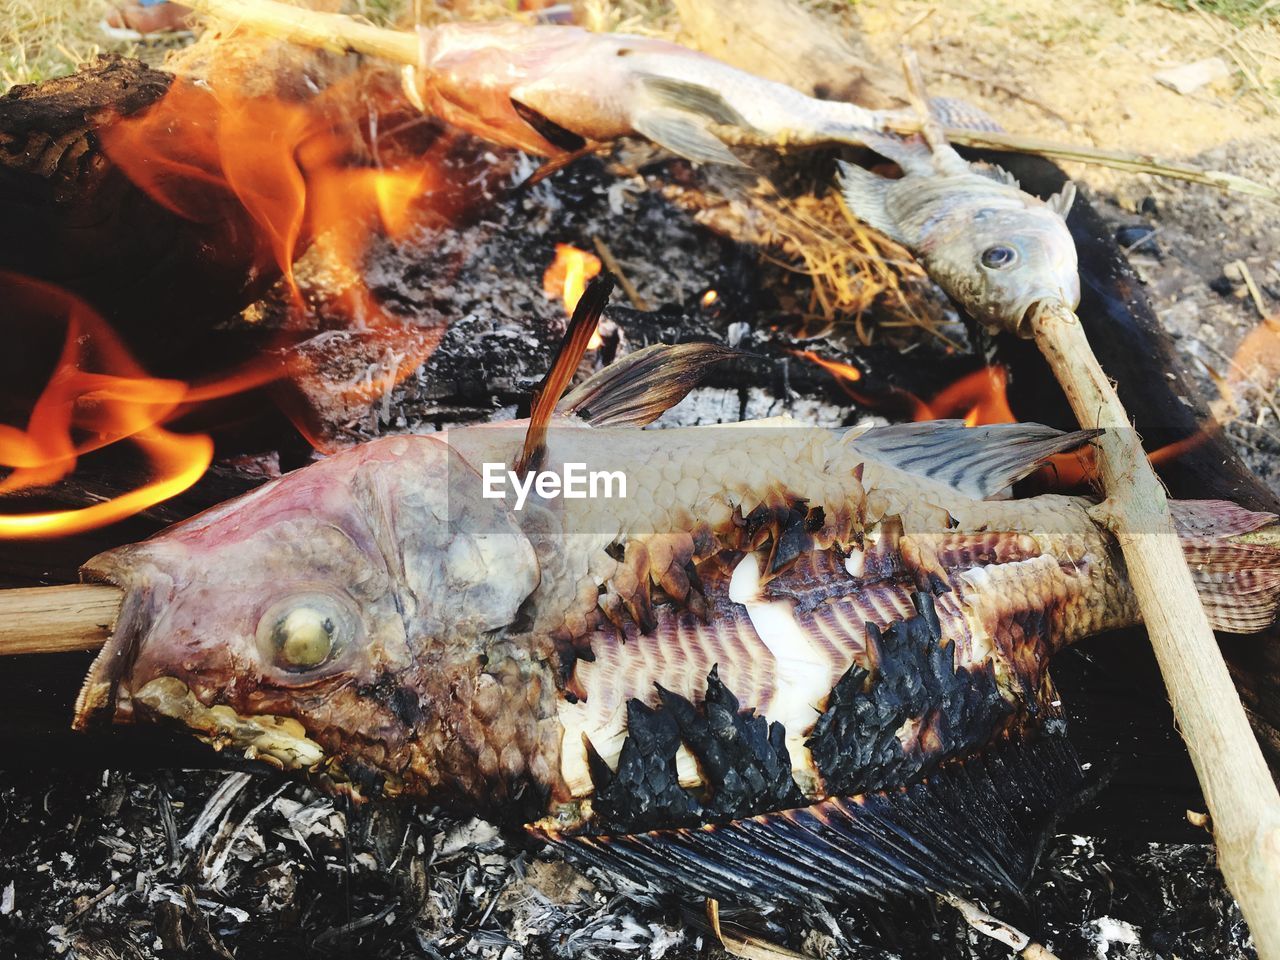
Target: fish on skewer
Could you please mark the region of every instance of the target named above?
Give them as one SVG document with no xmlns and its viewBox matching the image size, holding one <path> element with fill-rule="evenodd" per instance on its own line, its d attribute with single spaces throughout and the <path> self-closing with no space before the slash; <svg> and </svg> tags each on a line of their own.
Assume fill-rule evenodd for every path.
<svg viewBox="0 0 1280 960">
<path fill-rule="evenodd" d="M 737 165 L 742 163 L 726 145 L 778 147 L 847 142 L 857 144 L 905 115 L 900 111 L 875 111 L 847 102 L 818 100 L 786 85 L 751 74 L 689 48 L 660 39 L 618 33 L 594 33 L 575 26 L 507 22 L 455 23 L 419 28 L 420 63 L 405 68 L 405 90 L 419 108 L 486 139 L 551 158 L 628 136 L 641 135 L 690 160 Z"/>
<path fill-rule="evenodd" d="M 853 215 L 913 251 L 931 277 L 978 321 L 997 326 L 1009 311 L 1024 318 L 1032 305 L 1052 295 L 1074 309 L 1079 299 L 1076 250 L 1064 220 L 1076 195 L 1072 184 L 1046 202 L 1021 190 L 1015 179 L 996 166 L 967 163 L 941 136 L 941 119 L 956 127 L 999 130 L 992 120 L 975 107 L 945 98 L 929 99 L 918 89 L 912 111 L 874 111 L 846 102 L 817 100 L 783 84 L 764 79 L 677 44 L 652 38 L 590 32 L 578 27 L 501 22 L 448 24 L 420 29 L 421 56 L 408 87 L 420 107 L 482 137 L 542 155 L 569 155 L 594 143 L 640 134 L 690 160 L 739 165 L 728 145 L 776 147 L 839 143 L 865 145 L 900 165 L 904 176 L 893 180 L 841 162 L 844 196 Z M 902 137 L 882 131 L 896 119 L 918 113 L 932 120 L 923 137 Z"/>
<path fill-rule="evenodd" d="M 77 699 L 76 726 L 103 720 L 176 722 L 201 738 L 355 796 L 409 796 L 523 825 L 570 857 L 652 887 L 737 901 L 830 901 L 860 894 L 952 893 L 1016 888 L 1027 880 L 1042 832 L 1080 789 L 1081 771 L 1066 739 L 1047 664 L 1054 652 L 1087 635 L 1138 621 L 1117 546 L 1084 497 L 995 498 L 1045 459 L 1091 439 L 1025 423 L 973 429 L 949 421 L 836 432 L 783 420 L 653 432 L 638 430 L 682 397 L 723 348 L 689 344 L 646 348 L 608 367 L 567 395 L 535 430 L 503 424 L 370 442 L 298 471 L 147 541 L 95 557 L 84 572 L 126 591 L 118 622 Z M 1275 517 L 1217 501 L 1176 505 L 1183 544 L 1214 625 L 1240 634 L 1265 628 L 1280 605 L 1280 538 Z M 613 486 L 593 497 L 570 494 L 575 466 Z M 570 340 L 605 302 L 598 284 L 582 298 Z M 559 384 L 578 358 L 566 351 L 547 381 Z"/>
<path fill-rule="evenodd" d="M 840 162 L 840 183 L 847 206 L 854 216 L 912 251 L 932 279 L 967 311 L 969 316 L 992 329 L 1028 331 L 1033 309 L 1050 300 L 1073 312 L 1080 300 L 1077 250 L 1065 221 L 1077 194 L 1072 182 L 1044 201 L 1023 191 L 1015 178 L 997 165 L 966 162 L 944 138 L 939 115 L 973 113 L 973 108 L 950 101 L 928 100 L 914 55 L 908 52 L 903 59 L 915 109 L 922 120 L 922 136 L 907 138 L 869 133 L 866 144 L 896 162 L 904 175 L 896 179 L 884 178 L 852 164 Z M 959 125 L 980 125 L 983 116 L 965 118 Z"/>
</svg>

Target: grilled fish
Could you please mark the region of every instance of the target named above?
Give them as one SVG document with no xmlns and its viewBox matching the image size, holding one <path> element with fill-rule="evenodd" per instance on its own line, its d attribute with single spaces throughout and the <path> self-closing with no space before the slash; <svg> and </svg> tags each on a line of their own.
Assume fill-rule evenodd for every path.
<svg viewBox="0 0 1280 960">
<path fill-rule="evenodd" d="M 447 24 L 420 30 L 422 56 L 409 88 L 421 108 L 481 137 L 541 155 L 571 154 L 589 144 L 639 134 L 691 160 L 739 165 L 728 144 L 771 147 L 841 143 L 868 146 L 901 166 L 903 178 L 890 179 L 841 162 L 845 199 L 855 216 L 913 251 L 931 277 L 977 321 L 1011 330 L 1022 324 L 1032 306 L 1052 296 L 1074 309 L 1079 299 L 1076 250 L 1064 220 L 1074 198 L 1073 186 L 1045 202 L 1020 190 L 1016 181 L 998 167 L 965 162 L 937 133 L 924 140 L 882 132 L 905 111 L 872 111 L 847 102 L 818 100 L 668 41 L 620 34 L 596 34 L 577 27 L 500 22 Z M 965 128 L 998 128 L 982 111 L 946 98 L 926 100 L 922 91 L 915 108 L 937 122 Z"/>
<path fill-rule="evenodd" d="M 739 165 L 741 161 L 727 148 L 722 132 L 736 144 L 772 147 L 837 142 L 863 143 L 863 134 L 881 131 L 899 113 L 874 111 L 845 102 L 816 100 L 784 84 L 769 81 L 682 46 L 658 39 L 624 34 L 595 33 L 573 26 L 497 22 L 448 24 L 420 29 L 420 63 L 408 69 L 407 92 L 419 107 L 481 137 L 539 155 L 556 156 L 637 133 L 691 160 Z"/>
<path fill-rule="evenodd" d="M 952 421 L 833 431 L 786 420 L 658 431 L 636 430 L 683 396 L 719 347 L 648 347 L 606 368 L 563 399 L 529 475 L 508 470 L 522 453 L 520 423 L 380 439 L 330 457 L 141 543 L 106 552 L 85 566 L 86 577 L 118 584 L 127 593 L 112 638 L 95 662 L 77 703 L 78 728 L 102 719 L 176 722 L 203 739 L 354 795 L 411 796 L 525 825 L 570 856 L 646 884 L 729 900 L 832 899 L 856 894 L 1016 887 L 1029 876 L 1037 834 L 1079 786 L 1080 770 L 1064 736 L 1047 665 L 1052 654 L 1082 637 L 1140 619 L 1116 545 L 1084 498 L 995 498 L 1038 464 L 1091 438 L 1027 424 L 969 428 Z M 1187 556 L 1214 626 L 1243 633 L 1272 622 L 1280 599 L 1280 548 L 1274 516 L 1209 501 L 1174 505 Z M 573 496 L 573 477 L 601 480 L 595 496 Z"/>
</svg>

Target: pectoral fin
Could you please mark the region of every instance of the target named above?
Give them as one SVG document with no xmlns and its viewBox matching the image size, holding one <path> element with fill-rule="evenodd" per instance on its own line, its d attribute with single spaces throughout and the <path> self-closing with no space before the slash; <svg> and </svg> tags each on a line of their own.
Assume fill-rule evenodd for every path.
<svg viewBox="0 0 1280 960">
<path fill-rule="evenodd" d="M 632 125 L 638 133 L 681 156 L 694 161 L 741 167 L 746 166 L 709 130 L 709 122 L 698 114 L 673 108 L 646 104 L 635 110 L 631 116 Z"/>
<path fill-rule="evenodd" d="M 751 129 L 739 112 L 726 102 L 720 93 L 706 86 L 671 77 L 643 73 L 637 78 L 645 91 L 659 105 L 683 112 L 694 113 L 716 124 Z"/>
<path fill-rule="evenodd" d="M 886 192 L 890 181 L 855 165 L 841 161 L 838 165 L 840 170 L 839 185 L 851 213 L 859 220 L 898 243 L 907 245 L 907 240 L 886 208 Z"/>
<path fill-rule="evenodd" d="M 1053 455 L 1075 449 L 1099 435 L 1099 431 L 1078 431 L 1067 433 L 1035 423 L 1001 424 L 967 427 L 960 420 L 940 420 L 875 427 L 850 439 L 850 444 L 860 453 L 880 462 L 912 474 L 945 484 L 965 496 L 980 500 L 991 497 L 1030 473 Z"/>
</svg>

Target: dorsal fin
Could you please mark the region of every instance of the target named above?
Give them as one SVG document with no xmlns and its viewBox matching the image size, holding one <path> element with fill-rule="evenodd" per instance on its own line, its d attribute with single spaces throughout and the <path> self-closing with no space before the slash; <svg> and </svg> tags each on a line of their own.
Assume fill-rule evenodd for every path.
<svg viewBox="0 0 1280 960">
<path fill-rule="evenodd" d="M 612 274 L 606 271 L 592 280 L 576 305 L 552 366 L 534 394 L 529 423 L 523 447 L 514 467 L 516 473 L 522 477 L 530 469 L 536 467 L 544 451 L 548 425 L 564 392 L 570 383 L 582 360 L 614 286 L 615 280 Z"/>
<path fill-rule="evenodd" d="M 560 404 L 559 413 L 579 415 L 593 426 L 643 426 L 652 422 L 683 399 L 698 384 L 707 366 L 738 355 L 736 351 L 711 343 L 686 343 L 676 345 L 656 344 L 627 355 L 599 371 L 572 391 Z"/>
<path fill-rule="evenodd" d="M 1051 196 L 1044 202 L 1065 220 L 1075 202 L 1077 191 L 1075 183 L 1071 181 L 1067 181 L 1059 192 Z"/>
<path fill-rule="evenodd" d="M 909 473 L 945 484 L 964 496 L 985 500 L 1027 475 L 1053 455 L 1078 448 L 1101 433 L 1097 430 L 1084 430 L 1067 433 L 1036 423 L 997 424 L 968 427 L 960 420 L 940 420 L 877 426 L 849 438 L 851 446 L 865 456 Z"/>
</svg>

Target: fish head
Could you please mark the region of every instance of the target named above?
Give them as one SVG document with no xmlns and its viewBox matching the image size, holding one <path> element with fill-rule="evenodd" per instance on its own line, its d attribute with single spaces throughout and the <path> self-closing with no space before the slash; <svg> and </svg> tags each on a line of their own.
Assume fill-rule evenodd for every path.
<svg viewBox="0 0 1280 960">
<path fill-rule="evenodd" d="M 1031 315 L 1038 305 L 1048 302 L 1059 303 L 1073 310 L 1079 304 L 1080 288 L 1076 246 L 1063 217 L 1075 193 L 1069 189 L 1047 203 L 1011 187 L 996 187 L 1000 191 L 991 197 L 983 197 L 981 189 L 971 198 L 957 198 L 949 211 L 926 224 L 915 250 L 931 277 L 977 321 L 989 327 L 1029 337 Z"/>
<path fill-rule="evenodd" d="M 113 636 L 98 656 L 77 702 L 75 725 L 83 730 L 97 720 L 176 722 L 218 748 L 233 748 L 282 768 L 308 770 L 355 792 L 369 780 L 393 789 L 424 763 L 413 747 L 449 696 L 439 688 L 452 667 L 481 658 L 486 637 L 515 620 L 518 609 L 538 583 L 538 564 L 532 548 L 499 501 L 480 500 L 481 481 L 459 482 L 459 471 L 470 471 L 441 440 L 414 437 L 377 440 L 304 468 L 145 541 L 103 553 L 84 567 L 85 578 L 117 584 L 125 593 Z"/>
</svg>

